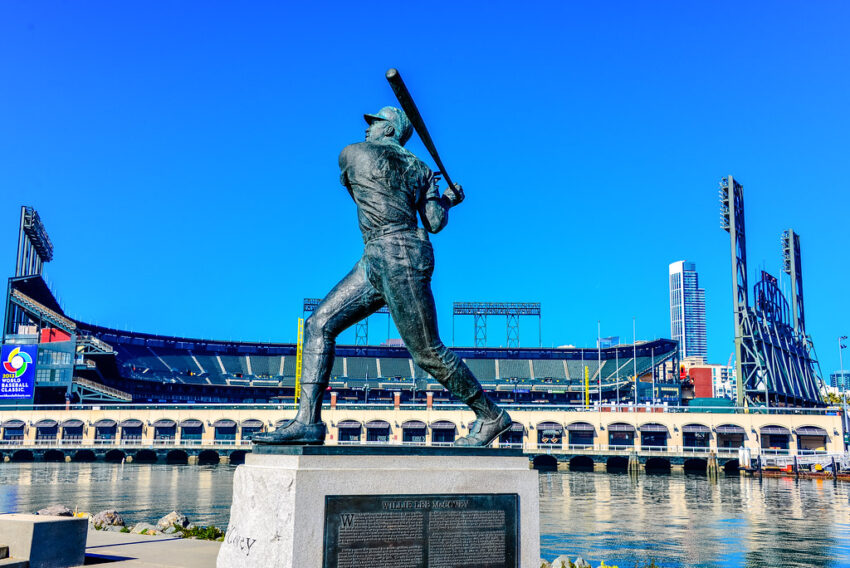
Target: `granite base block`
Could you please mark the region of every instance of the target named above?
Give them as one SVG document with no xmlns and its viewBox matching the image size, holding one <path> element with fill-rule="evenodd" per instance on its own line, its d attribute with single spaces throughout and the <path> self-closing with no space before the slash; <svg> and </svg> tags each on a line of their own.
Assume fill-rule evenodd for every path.
<svg viewBox="0 0 850 568">
<path fill-rule="evenodd" d="M 245 463 L 235 471 L 230 523 L 216 562 L 219 568 L 245 567 L 320 568 L 324 567 L 326 496 L 403 496 L 414 501 L 417 495 L 516 495 L 518 506 L 517 564 L 523 568 L 536 568 L 539 564 L 539 522 L 538 473 L 529 469 L 528 458 L 496 451 L 455 453 L 451 451 L 410 453 L 401 451 L 347 454 L 337 451 L 326 453 L 311 449 L 308 453 L 291 451 L 248 455 Z"/>
<path fill-rule="evenodd" d="M 0 542 L 9 547 L 9 553 L 13 558 L 28 560 L 30 568 L 62 568 L 78 566 L 84 564 L 88 524 L 88 519 L 82 518 L 19 514 L 0 515 Z"/>
</svg>

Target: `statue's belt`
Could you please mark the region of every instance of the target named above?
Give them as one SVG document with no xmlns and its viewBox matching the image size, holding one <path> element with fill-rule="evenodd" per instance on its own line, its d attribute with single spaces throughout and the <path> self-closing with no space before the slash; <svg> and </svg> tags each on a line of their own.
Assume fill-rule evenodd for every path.
<svg viewBox="0 0 850 568">
<path fill-rule="evenodd" d="M 363 231 L 363 237 L 364 243 L 368 243 L 376 238 L 390 234 L 401 232 L 412 232 L 414 235 L 422 240 L 428 241 L 428 234 L 425 229 L 414 226 L 399 224 L 392 224 L 370 230 Z"/>
</svg>

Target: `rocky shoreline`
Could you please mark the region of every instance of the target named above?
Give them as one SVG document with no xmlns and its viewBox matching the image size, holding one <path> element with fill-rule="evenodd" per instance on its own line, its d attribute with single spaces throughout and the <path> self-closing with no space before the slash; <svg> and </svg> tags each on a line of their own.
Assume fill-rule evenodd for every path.
<svg viewBox="0 0 850 568">
<path fill-rule="evenodd" d="M 89 530 L 96 530 L 127 533 L 143 535 L 167 535 L 177 538 L 188 538 L 219 541 L 224 540 L 224 531 L 214 526 L 197 526 L 189 521 L 187 516 L 177 511 L 173 511 L 160 518 L 155 524 L 144 522 L 128 525 L 117 510 L 104 510 L 94 514 L 84 512 L 74 511 L 63 505 L 54 505 L 38 511 L 34 514 L 54 516 L 66 516 L 82 518 L 88 518 Z"/>
</svg>

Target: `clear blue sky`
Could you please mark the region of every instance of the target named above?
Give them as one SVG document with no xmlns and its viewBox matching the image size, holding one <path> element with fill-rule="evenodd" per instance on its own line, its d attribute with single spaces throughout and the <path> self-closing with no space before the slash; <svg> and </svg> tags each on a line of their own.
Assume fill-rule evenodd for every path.
<svg viewBox="0 0 850 568">
<path fill-rule="evenodd" d="M 730 245 L 720 226 L 716 184 L 729 173 L 745 184 L 751 282 L 760 268 L 781 272 L 780 232 L 792 226 L 802 237 L 808 324 L 826 373 L 838 367 L 837 336 L 850 333 L 848 240 L 850 127 L 850 8 L 843 2 L 687 2 L 420 3 L 11 2 L 0 3 L 0 238 L 11 273 L 20 204 L 37 207 L 57 248 L 47 274 L 67 310 L 80 319 L 132 330 L 199 337 L 293 341 L 302 298 L 324 295 L 358 258 L 362 249 L 353 203 L 338 182 L 337 156 L 343 145 L 363 139 L 363 115 L 395 101 L 382 75 L 392 65 L 402 70 L 452 176 L 465 186 L 468 197 L 435 242 L 437 268 L 433 283 L 444 339 L 451 343 L 451 302 L 463 300 L 543 302 L 543 344 L 594 345 L 598 319 L 604 334 L 631 339 L 632 317 L 637 317 L 638 338 L 669 337 L 667 265 L 681 258 L 696 262 L 706 294 L 710 360 L 725 363 L 732 350 Z M 490 345 L 504 344 L 504 319 L 490 320 Z M 457 343 L 472 342 L 472 320 L 458 319 Z M 537 345 L 536 321 L 522 322 L 523 345 Z M 386 320 L 372 319 L 372 340 L 385 339 Z M 427 158 L 415 137 L 410 148 Z"/>
</svg>

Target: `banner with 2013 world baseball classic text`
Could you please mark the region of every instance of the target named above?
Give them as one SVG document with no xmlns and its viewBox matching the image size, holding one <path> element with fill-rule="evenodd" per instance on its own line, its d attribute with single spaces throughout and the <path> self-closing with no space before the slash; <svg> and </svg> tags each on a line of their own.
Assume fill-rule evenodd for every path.
<svg viewBox="0 0 850 568">
<path fill-rule="evenodd" d="M 29 399 L 33 397 L 36 373 L 37 345 L 8 345 L 2 345 L 0 352 L 0 399 Z"/>
</svg>

